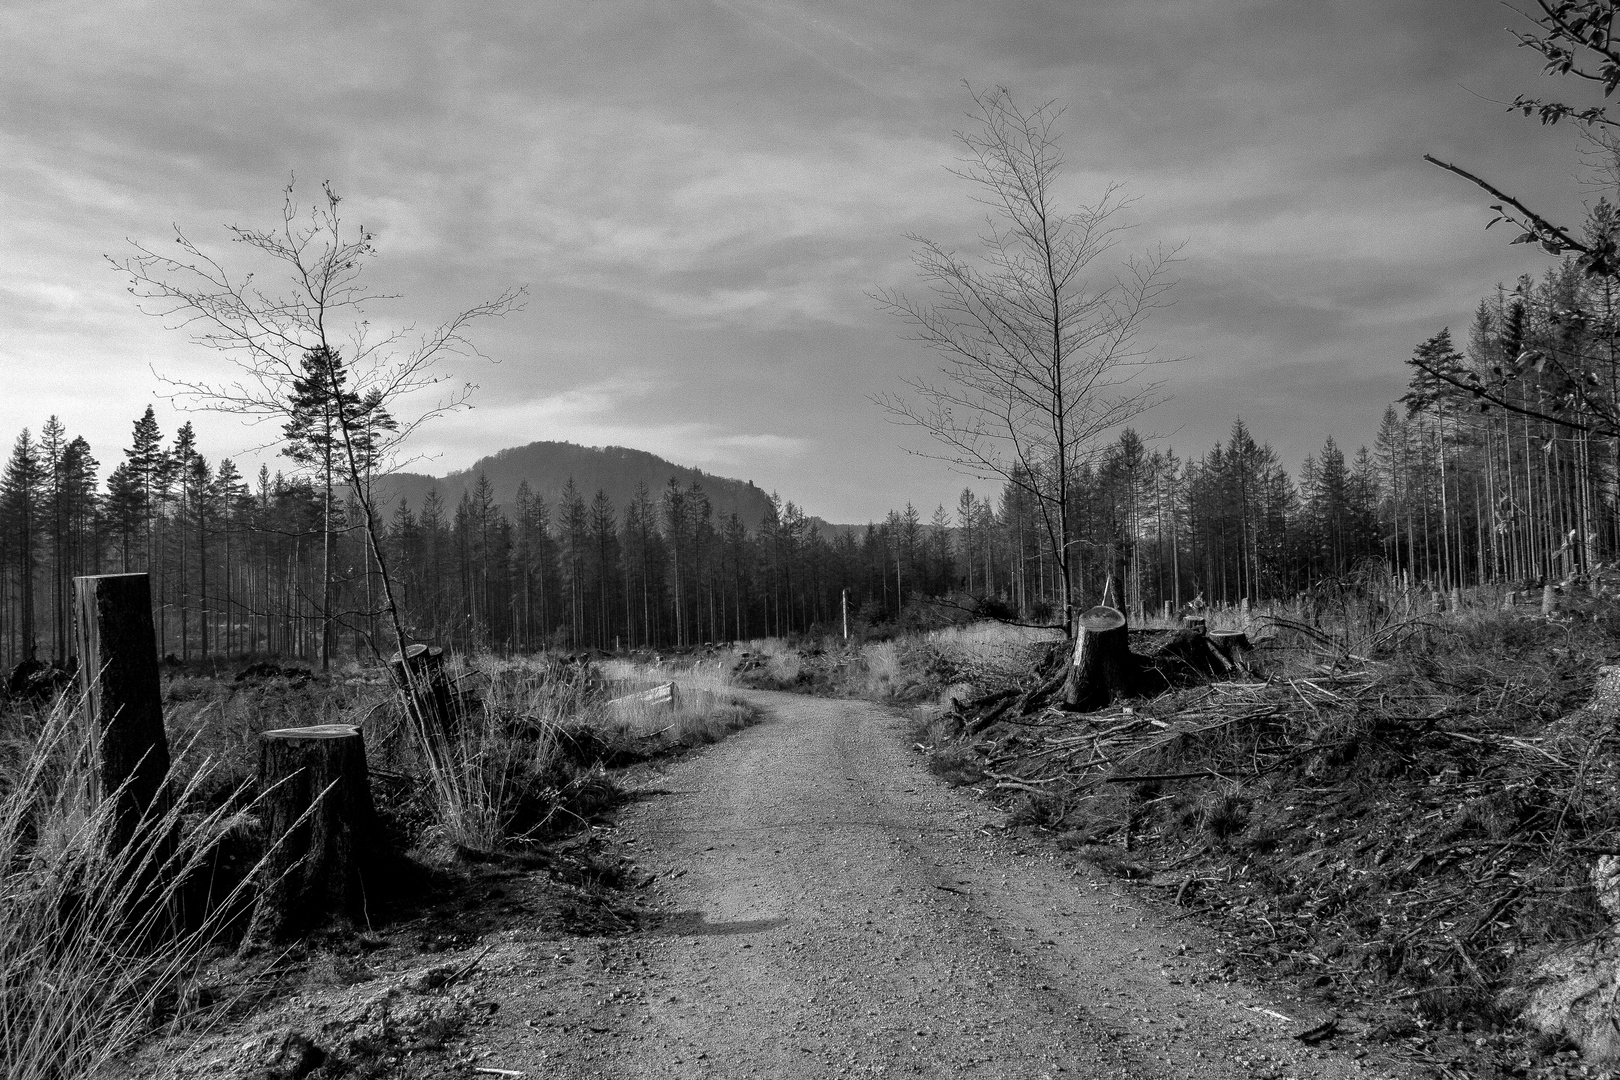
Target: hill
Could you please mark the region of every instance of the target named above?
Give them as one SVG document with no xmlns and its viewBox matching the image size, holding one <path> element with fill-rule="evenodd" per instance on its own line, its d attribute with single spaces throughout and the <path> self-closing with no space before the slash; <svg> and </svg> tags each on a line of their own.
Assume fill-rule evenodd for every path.
<svg viewBox="0 0 1620 1080">
<path fill-rule="evenodd" d="M 644 483 L 656 501 L 672 476 L 683 488 L 697 482 L 708 496 L 717 518 L 736 512 L 748 528 L 755 529 L 768 511 L 769 495 L 751 482 L 723 477 L 676 464 L 651 453 L 619 446 L 587 447 L 565 442 L 542 441 L 501 451 L 474 463 L 470 468 L 439 477 L 406 472 L 392 474 L 378 482 L 380 501 L 390 509 L 402 497 L 418 510 L 430 490 L 437 490 L 447 509 L 452 511 L 464 492 L 472 488 L 481 472 L 493 484 L 496 502 L 504 506 L 513 505 L 519 485 L 526 480 L 531 490 L 555 507 L 565 484 L 571 478 L 587 502 L 599 490 L 606 491 L 619 511 L 630 502 L 638 484 Z M 849 528 L 817 521 L 824 533 L 835 534 Z"/>
</svg>

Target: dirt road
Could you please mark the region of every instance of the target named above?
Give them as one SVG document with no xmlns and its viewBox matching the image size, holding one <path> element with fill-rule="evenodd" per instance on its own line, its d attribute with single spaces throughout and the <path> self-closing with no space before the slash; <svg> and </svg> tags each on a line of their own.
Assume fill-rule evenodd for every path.
<svg viewBox="0 0 1620 1080">
<path fill-rule="evenodd" d="M 1294 1000 L 1266 1000 L 1251 989 L 1215 980 L 1208 960 L 1185 944 L 1176 925 L 1150 912 L 1096 873 L 1021 845 L 997 826 L 1002 816 L 970 793 L 946 788 L 907 747 L 902 721 L 886 710 L 854 702 L 760 693 L 772 719 L 670 768 L 655 783 L 669 793 L 643 800 L 624 814 L 619 833 L 645 870 L 658 872 L 659 926 L 630 937 L 540 941 L 515 935 L 487 959 L 485 989 L 501 1006 L 468 1047 L 472 1065 L 540 1077 L 1330 1077 L 1379 1075 L 1347 1052 L 1307 1047 L 1290 1036 L 1320 1019 Z"/>
</svg>

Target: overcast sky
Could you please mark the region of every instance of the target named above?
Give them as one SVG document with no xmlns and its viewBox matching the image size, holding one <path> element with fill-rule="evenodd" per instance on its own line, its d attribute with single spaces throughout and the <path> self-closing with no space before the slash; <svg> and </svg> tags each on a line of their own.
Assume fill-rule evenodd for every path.
<svg viewBox="0 0 1620 1080">
<path fill-rule="evenodd" d="M 905 450 L 923 446 L 867 400 L 936 366 L 866 294 L 916 283 L 906 233 L 968 244 L 983 213 L 948 170 L 968 102 L 964 85 L 1006 84 L 1022 102 L 1064 104 L 1065 201 L 1090 201 L 1111 180 L 1138 197 L 1132 246 L 1186 241 L 1174 306 L 1149 327 L 1162 355 L 1189 358 L 1164 372 L 1171 400 L 1140 423 L 1184 452 L 1202 453 L 1240 416 L 1293 467 L 1330 435 L 1349 450 L 1370 440 L 1384 406 L 1402 391 L 1411 347 L 1448 323 L 1462 337 L 1480 294 L 1547 262 L 1486 224 L 1485 198 L 1420 159 L 1425 151 L 1463 163 L 1572 219 L 1579 195 L 1574 134 L 1506 114 L 1501 101 L 1555 87 L 1503 29 L 1520 17 L 1487 0 L 1259 0 L 758 2 L 262 3 L 8 2 L 0 7 L 0 438 L 56 414 L 110 466 L 149 401 L 169 434 L 179 421 L 157 377 L 221 373 L 222 361 L 138 310 L 103 256 L 122 256 L 129 238 L 163 245 L 175 226 L 228 257 L 222 225 L 270 226 L 290 176 L 309 199 L 330 179 L 350 220 L 376 232 L 375 284 L 403 296 L 376 317 L 430 324 L 517 283 L 528 286 L 528 308 L 476 333 L 490 361 L 456 362 L 451 373 L 479 384 L 475 408 L 421 431 L 422 471 L 444 473 L 504 447 L 546 438 L 639 447 L 712 472 L 752 479 L 832 521 L 865 521 L 912 500 L 926 514 L 968 482 Z M 205 453 L 239 456 L 266 437 L 230 416 L 195 417 Z"/>
</svg>

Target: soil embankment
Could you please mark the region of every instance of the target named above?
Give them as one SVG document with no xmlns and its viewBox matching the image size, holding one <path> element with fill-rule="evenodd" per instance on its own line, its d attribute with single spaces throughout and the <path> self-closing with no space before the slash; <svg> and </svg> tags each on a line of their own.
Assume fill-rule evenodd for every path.
<svg viewBox="0 0 1620 1080">
<path fill-rule="evenodd" d="M 970 794 L 945 787 L 906 748 L 902 719 L 865 703 L 759 692 L 772 718 L 704 753 L 669 765 L 648 785 L 663 792 L 640 800 L 619 819 L 619 842 L 655 879 L 656 908 L 639 933 L 568 940 L 516 928 L 503 933 L 483 962 L 478 993 L 495 1007 L 490 1021 L 469 1035 L 456 1057 L 492 1076 L 508 1069 L 532 1077 L 799 1077 L 892 1075 L 998 1077 L 1332 1077 L 1377 1075 L 1342 1051 L 1306 1045 L 1292 1037 L 1324 1019 L 1296 1000 L 1277 1000 L 1224 978 L 1182 935 L 1188 929 L 1148 910 L 1092 870 L 1001 832 L 1002 815 Z"/>
</svg>

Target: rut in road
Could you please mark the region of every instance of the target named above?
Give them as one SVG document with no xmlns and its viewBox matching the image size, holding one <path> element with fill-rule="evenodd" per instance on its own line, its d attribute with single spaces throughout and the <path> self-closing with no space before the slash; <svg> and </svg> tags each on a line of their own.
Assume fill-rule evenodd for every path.
<svg viewBox="0 0 1620 1080">
<path fill-rule="evenodd" d="M 592 941 L 577 950 L 586 962 L 503 983 L 501 1018 L 484 1041 L 489 1061 L 533 1077 L 808 1077 L 866 1075 L 948 1077 L 1329 1077 L 1370 1075 L 1332 1050 L 1308 1048 L 1290 1037 L 1321 1018 L 1213 978 L 1168 923 L 1087 870 L 1070 869 L 1050 853 L 1027 852 L 993 826 L 1001 816 L 970 793 L 944 787 L 907 748 L 903 721 L 888 710 L 858 702 L 757 693 L 772 718 L 670 768 L 658 785 L 670 791 L 631 807 L 620 824 L 646 870 L 661 871 L 662 918 L 641 935 Z"/>
</svg>

